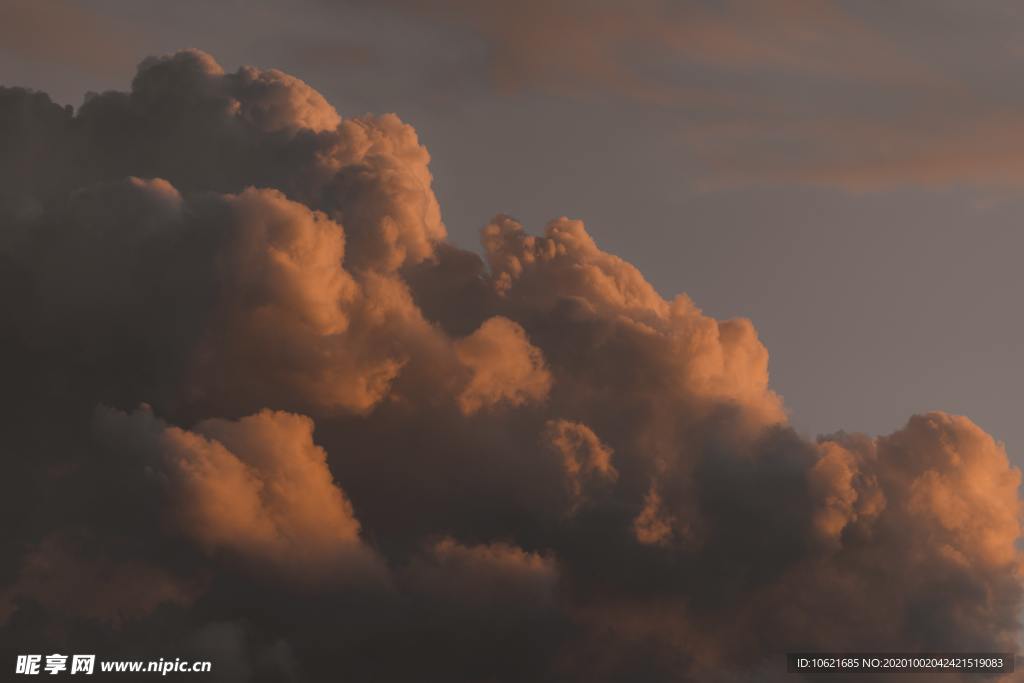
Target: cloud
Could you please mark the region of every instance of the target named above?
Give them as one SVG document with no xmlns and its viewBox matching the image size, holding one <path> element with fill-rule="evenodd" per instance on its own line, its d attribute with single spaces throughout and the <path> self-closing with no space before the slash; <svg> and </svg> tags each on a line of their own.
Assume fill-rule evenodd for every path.
<svg viewBox="0 0 1024 683">
<path fill-rule="evenodd" d="M 127 369 L 136 344 L 148 345 L 134 370 L 151 378 L 149 401 L 162 394 L 180 410 L 213 402 L 239 413 L 258 410 L 274 397 L 289 396 L 288 407 L 316 411 L 366 411 L 381 399 L 409 354 L 386 339 L 419 332 L 429 338 L 428 328 L 398 282 L 369 275 L 360 283 L 341 265 L 346 249 L 343 229 L 324 214 L 287 199 L 280 191 L 248 189 L 239 194 L 185 199 L 167 181 L 130 179 L 85 188 L 70 198 L 67 214 L 28 238 L 51 243 L 41 248 L 42 270 L 38 279 L 40 302 L 53 313 L 44 332 L 101 356 L 119 348 L 126 356 L 106 359 Z M 153 368 L 144 355 L 157 352 L 165 365 Z M 260 373 L 252 372 L 254 362 L 263 367 Z"/>
<path fill-rule="evenodd" d="M 640 512 L 633 520 L 633 526 L 634 534 L 638 542 L 645 544 L 660 544 L 668 542 L 671 538 L 673 533 L 673 527 L 672 520 L 665 517 L 662 507 L 661 497 L 653 487 L 645 497 L 643 507 Z"/>
<path fill-rule="evenodd" d="M 769 8 L 747 2 L 728 2 L 712 7 L 700 2 L 671 3 L 660 0 L 642 0 L 627 7 L 611 2 L 583 2 L 576 0 L 474 3 L 457 0 L 427 3 L 416 0 L 393 0 L 386 5 L 401 12 L 466 29 L 482 38 L 490 49 L 492 75 L 498 85 L 507 88 L 537 87 L 582 93 L 598 90 L 656 103 L 691 102 L 713 92 L 709 87 L 684 87 L 656 67 L 660 63 L 681 63 L 728 70 L 771 69 L 802 74 L 824 74 L 849 79 L 872 78 L 897 81 L 924 74 L 924 69 L 898 50 L 885 35 L 836 3 L 798 0 L 775 3 Z"/>
<path fill-rule="evenodd" d="M 613 451 L 601 441 L 587 425 L 562 419 L 547 421 L 544 437 L 545 441 L 561 458 L 574 509 L 583 503 L 589 490 L 617 480 L 618 473 L 611 462 Z"/>
<path fill-rule="evenodd" d="M 103 17 L 63 0 L 12 0 L 0 8 L 0 39 L 3 52 L 16 58 L 38 60 L 59 64 L 65 67 L 110 71 L 133 58 L 140 45 L 139 29 L 110 18 Z"/>
<path fill-rule="evenodd" d="M 22 88 L 4 89 L 6 119 L 30 130 L 0 164 L 5 197 L 28 207 L 86 185 L 133 176 L 164 179 L 182 191 L 240 192 L 251 186 L 274 188 L 345 225 L 348 242 L 348 266 L 387 272 L 405 263 L 422 261 L 433 253 L 433 244 L 446 236 L 437 202 L 430 188 L 429 158 L 412 128 L 391 115 L 350 119 L 338 124 L 338 113 L 304 82 L 275 70 L 261 71 L 248 67 L 227 75 L 212 57 L 194 49 L 167 57 L 146 59 L 140 66 L 130 93 L 108 92 L 91 97 L 73 114 Z"/>
<path fill-rule="evenodd" d="M 308 417 L 268 410 L 234 421 L 215 419 L 201 421 L 191 431 L 165 425 L 144 408 L 129 415 L 102 408 L 97 417 L 98 429 L 115 449 L 131 450 L 123 456 L 137 460 L 138 469 L 157 482 L 158 494 L 166 497 L 167 523 L 209 552 L 226 551 L 308 580 L 338 580 L 346 576 L 379 571 L 377 557 L 360 541 L 360 525 L 346 496 L 335 484 L 327 465 L 325 452 L 313 443 L 313 422 Z"/>
<path fill-rule="evenodd" d="M 1018 187 L 1024 175 L 1024 155 L 1016 141 L 1020 117 L 1001 104 L 991 110 L 985 101 L 974 96 L 970 105 L 950 109 L 946 103 L 952 98 L 969 98 L 968 93 L 949 91 L 913 94 L 916 104 L 906 103 L 897 108 L 914 111 L 910 118 L 900 111 L 857 118 L 837 109 L 826 117 L 800 112 L 787 117 L 767 116 L 760 120 L 740 120 L 725 124 L 694 124 L 680 136 L 684 144 L 707 169 L 702 185 L 709 190 L 742 186 L 782 186 L 795 184 L 839 188 L 852 192 L 882 191 L 902 187 L 948 187 L 958 185 L 978 187 Z M 917 107 L 929 107 L 929 113 L 916 111 Z"/>
<path fill-rule="evenodd" d="M 614 97 L 619 116 L 652 119 L 679 142 L 684 161 L 700 188 L 819 186 L 861 192 L 913 187 L 1018 186 L 1024 176 L 1017 137 L 1023 107 L 1014 87 L 1021 54 L 1015 47 L 1021 19 L 1000 7 L 933 2 L 926 13 L 904 7 L 844 3 L 830 0 L 789 0 L 767 4 L 740 0 L 716 3 L 643 0 L 628 4 L 581 0 L 493 2 L 392 0 L 384 6 L 425 26 L 441 26 L 450 34 L 471 36 L 466 51 L 484 45 L 490 82 L 504 91 L 537 91 L 580 99 L 582 108 Z"/>
<path fill-rule="evenodd" d="M 425 557 L 417 559 L 410 567 L 408 580 L 414 584 L 417 590 L 446 605 L 456 604 L 468 609 L 485 610 L 497 605 L 504 611 L 528 610 L 546 606 L 555 600 L 558 577 L 557 565 L 550 559 L 501 542 L 471 547 L 463 545 L 450 538 L 442 538 L 431 545 Z"/>
<path fill-rule="evenodd" d="M 429 82 L 477 83 L 481 63 L 498 89 L 573 96 L 586 103 L 620 99 L 622 117 L 645 116 L 678 140 L 682 161 L 702 188 L 811 185 L 861 192 L 907 187 L 1016 186 L 1022 181 L 1021 152 L 1014 143 L 1022 106 L 1014 85 L 1021 55 L 1015 48 L 1020 18 L 1000 7 L 935 2 L 924 14 L 902 6 L 850 4 L 828 0 L 787 0 L 766 6 L 741 0 L 717 3 L 642 0 L 626 5 L 604 1 L 487 2 L 400 0 L 370 3 L 354 0 L 314 7 L 327 35 L 284 38 L 292 45 L 283 52 L 261 38 L 257 45 L 313 69 L 366 59 L 362 42 L 373 43 L 384 67 L 417 74 L 410 88 Z M 144 28 L 63 2 L 18 2 L 5 4 L 3 47 L 17 59 L 96 71 L 126 67 L 141 45 Z M 234 115 L 271 130 L 282 123 L 312 131 L 333 131 L 337 116 L 308 86 L 277 71 L 244 69 L 225 75 L 215 66 L 205 80 L 208 97 L 219 91 L 233 101 Z M 425 198 L 424 206 L 411 204 L 389 233 L 348 226 L 354 244 L 373 234 L 376 245 L 365 245 L 379 257 L 384 243 L 397 239 L 413 259 L 431 251 L 425 236 L 444 236 L 437 207 L 415 188 L 430 178 L 402 163 L 401 172 L 385 163 L 369 172 L 388 172 L 409 198 Z M 245 19 L 277 37 L 289 32 L 282 8 L 262 18 Z M 436 53 L 409 43 L 410 24 L 419 36 L 435 27 L 433 39 L 445 47 Z M 132 174 L 178 181 L 164 169 L 145 170 L 135 165 Z M 352 25 L 361 31 L 368 15 L 375 31 L 352 42 Z M 283 188 L 290 175 L 284 168 L 274 179 L 256 184 Z M 203 185 L 227 179 L 213 172 Z M 297 108 L 282 118 L 280 106 Z"/>
<path fill-rule="evenodd" d="M 171 604 L 189 606 L 203 589 L 201 583 L 183 581 L 164 569 L 131 559 L 117 560 L 97 553 L 89 538 L 56 534 L 45 537 L 25 557 L 17 580 L 0 595 L 0 617 L 6 621 L 19 604 L 30 601 L 68 617 L 95 621 L 119 626 L 148 616 L 160 605 Z"/>
<path fill-rule="evenodd" d="M 506 318 L 496 317 L 487 320 L 472 334 L 456 342 L 455 351 L 458 358 L 471 372 L 470 380 L 458 397 L 458 403 L 464 413 L 471 414 L 486 407 L 506 403 L 513 406 L 544 399 L 550 390 L 551 378 L 545 366 L 541 351 L 530 344 L 522 327 Z"/>
<path fill-rule="evenodd" d="M 999 444 L 966 418 L 928 412 L 887 437 L 840 433 L 811 441 L 796 433 L 769 382 L 768 353 L 751 321 L 707 317 L 685 294 L 665 300 L 633 265 L 599 248 L 581 221 L 558 217 L 536 235 L 502 215 L 482 229 L 483 256 L 449 244 L 430 184 L 429 158 L 412 129 L 393 115 L 344 119 L 307 85 L 284 73 L 246 68 L 227 75 L 208 54 L 188 51 L 143 61 L 130 91 L 97 94 L 75 113 L 20 88 L 0 90 L 0 139 L 14 142 L 0 163 L 0 310 L 12 333 L 0 336 L 0 433 L 4 433 L 0 511 L 25 523 L 5 529 L 0 565 L 0 629 L 5 652 L 25 652 L 44 638 L 55 651 L 112 648 L 127 652 L 203 652 L 242 678 L 343 678 L 479 680 L 768 680 L 781 675 L 786 650 L 1013 650 L 1020 633 L 1020 476 Z M 125 589 L 114 596 L 102 583 L 111 576 Z"/>
</svg>

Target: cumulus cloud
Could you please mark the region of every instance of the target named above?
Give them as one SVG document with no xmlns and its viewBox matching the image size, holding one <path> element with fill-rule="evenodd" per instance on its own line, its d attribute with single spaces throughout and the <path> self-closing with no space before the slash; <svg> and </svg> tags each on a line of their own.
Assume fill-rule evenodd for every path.
<svg viewBox="0 0 1024 683">
<path fill-rule="evenodd" d="M 767 680 L 782 675 L 786 650 L 1013 650 L 1020 633 L 1019 475 L 1000 445 L 967 419 L 938 412 L 917 416 L 890 436 L 837 433 L 811 441 L 794 432 L 769 381 L 768 354 L 751 321 L 707 317 L 685 294 L 666 300 L 633 265 L 599 248 L 580 221 L 558 218 L 536 236 L 505 215 L 484 226 L 482 256 L 447 243 L 424 150 L 411 127 L 392 115 L 344 120 L 318 93 L 291 75 L 248 67 L 226 74 L 211 56 L 194 50 L 143 61 L 130 91 L 98 94 L 71 112 L 25 89 L 0 89 L 0 213 L 0 311 L 12 331 L 0 338 L 4 478 L 0 477 L 1 511 L 26 522 L 6 529 L 0 564 L 0 631 L 10 652 L 25 652 L 45 634 L 56 651 L 111 647 L 145 657 L 154 648 L 206 653 L 242 679 L 431 676 L 448 680 Z"/>
<path fill-rule="evenodd" d="M 551 380 L 544 363 L 541 351 L 530 343 L 522 327 L 506 318 L 495 317 L 489 319 L 469 336 L 454 343 L 456 355 L 471 373 L 470 380 L 458 397 L 458 403 L 464 413 L 471 414 L 483 408 L 504 403 L 515 406 L 545 398 L 550 388 Z"/>
<path fill-rule="evenodd" d="M 0 163 L 4 191 L 0 199 L 30 208 L 86 185 L 133 176 L 164 179 L 182 190 L 237 193 L 252 185 L 276 189 L 345 225 L 350 250 L 348 264 L 354 268 L 384 270 L 428 258 L 445 232 L 436 199 L 430 189 L 429 157 L 412 128 L 391 115 L 343 120 L 321 96 L 303 82 L 276 70 L 262 71 L 247 67 L 228 75 L 209 54 L 190 49 L 168 57 L 146 59 L 140 66 L 130 92 L 108 92 L 90 97 L 75 113 L 51 103 L 48 97 L 20 89 L 4 89 L 6 136 L 15 141 Z"/>
<path fill-rule="evenodd" d="M 235 421 L 207 419 L 187 430 L 165 425 L 144 408 L 129 415 L 105 408 L 97 416 L 99 431 L 116 449 L 129 450 L 123 457 L 135 460 L 139 470 L 155 481 L 160 495 L 166 496 L 167 524 L 211 552 L 226 551 L 307 579 L 339 579 L 348 574 L 370 573 L 375 570 L 376 556 L 360 541 L 360 525 L 344 492 L 335 485 L 326 462 L 326 453 L 313 442 L 313 421 L 304 416 L 267 410 Z"/>
</svg>

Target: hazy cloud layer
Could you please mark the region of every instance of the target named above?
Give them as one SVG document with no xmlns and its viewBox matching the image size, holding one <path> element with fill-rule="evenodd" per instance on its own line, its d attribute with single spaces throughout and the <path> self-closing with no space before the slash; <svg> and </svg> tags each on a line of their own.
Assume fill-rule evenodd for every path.
<svg viewBox="0 0 1024 683">
<path fill-rule="evenodd" d="M 0 9 L 0 51 L 11 57 L 58 64 L 66 68 L 109 72 L 114 70 L 125 59 L 136 58 L 134 52 L 142 46 L 137 28 L 111 18 L 104 17 L 66 0 L 7 0 Z"/>
<path fill-rule="evenodd" d="M 237 680 L 367 679 L 650 681 L 783 679 L 785 650 L 1014 650 L 1021 604 L 1019 475 L 1000 445 L 966 418 L 928 412 L 887 437 L 840 433 L 811 442 L 790 429 L 781 399 L 768 385 L 768 353 L 749 320 L 712 320 L 684 295 L 666 301 L 631 264 L 599 248 L 579 221 L 558 217 L 537 236 L 503 215 L 482 229 L 483 258 L 447 243 L 424 149 L 411 128 L 392 115 L 344 120 L 314 89 L 286 73 L 247 68 L 227 74 L 204 52 L 143 60 L 130 91 L 96 94 L 74 113 L 24 89 L 0 89 L 0 310 L 10 332 L 0 337 L 4 474 L 0 482 L 5 528 L 0 613 L 5 651 L 92 651 L 135 658 L 207 653 L 220 676 Z M 103 589 L 113 576 L 123 591 Z"/>
<path fill-rule="evenodd" d="M 658 116 L 697 168 L 698 182 L 705 188 L 812 185 L 859 191 L 925 186 L 1019 186 L 1024 178 L 1023 154 L 1015 139 L 1024 107 L 1015 86 L 1021 64 L 1020 17 L 1012 3 L 996 1 L 981 5 L 949 2 L 870 3 L 839 0 L 781 0 L 768 4 L 739 0 L 711 3 L 700 0 L 638 0 L 628 3 L 605 0 L 545 0 L 470 2 L 462 0 L 388 0 L 373 5 L 462 39 L 469 63 L 484 65 L 486 82 L 501 92 L 536 92 L 581 100 L 580 110 L 609 98 L 622 100 L 621 116 Z M 338 17 L 368 4 L 353 0 L 321 5 L 340 9 Z"/>
</svg>

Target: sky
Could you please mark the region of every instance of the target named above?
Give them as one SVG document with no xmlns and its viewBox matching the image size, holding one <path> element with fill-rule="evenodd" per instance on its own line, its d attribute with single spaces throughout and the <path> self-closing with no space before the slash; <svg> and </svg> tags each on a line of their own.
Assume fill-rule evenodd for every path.
<svg viewBox="0 0 1024 683">
<path fill-rule="evenodd" d="M 0 526 L 0 660 L 39 651 L 96 652 L 103 659 L 213 660 L 215 681 L 438 678 L 453 681 L 788 681 L 784 652 L 1016 652 L 1022 643 L 1021 427 L 1016 417 L 1023 324 L 1016 314 L 1023 155 L 1016 81 L 1024 16 L 1012 3 L 540 1 L 160 2 L 0 0 L 0 320 L 0 518 L 19 522 Z"/>
<path fill-rule="evenodd" d="M 446 225 L 454 242 L 475 249 L 479 230 L 497 211 L 511 214 L 533 229 L 560 215 L 583 219 L 600 244 L 637 265 L 666 297 L 683 291 L 712 316 L 752 318 L 770 351 L 772 383 L 784 397 L 795 425 L 811 435 L 842 429 L 884 433 L 924 407 L 966 414 L 1004 441 L 1015 460 L 1024 463 L 1024 430 L 1017 419 L 1024 323 L 1015 312 L 1024 278 L 1015 261 L 1024 244 L 1018 229 L 1024 162 L 1018 127 L 1024 104 L 1014 85 L 1023 59 L 1024 16 L 1012 2 L 784 2 L 771 9 L 734 3 L 617 3 L 461 2 L 154 2 L 40 3 L 6 2 L 0 82 L 35 86 L 76 107 L 86 92 L 122 87 L 141 57 L 193 46 L 210 51 L 226 66 L 276 67 L 301 76 L 346 115 L 394 111 L 415 127 L 433 157 L 431 166 Z"/>
</svg>

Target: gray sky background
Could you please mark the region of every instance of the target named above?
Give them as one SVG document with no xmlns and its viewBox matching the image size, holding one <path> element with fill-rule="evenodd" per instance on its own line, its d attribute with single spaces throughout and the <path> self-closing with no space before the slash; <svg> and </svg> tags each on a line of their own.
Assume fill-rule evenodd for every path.
<svg viewBox="0 0 1024 683">
<path fill-rule="evenodd" d="M 1024 378 L 1020 217 L 1024 211 L 1024 7 L 1010 2 L 707 3 L 498 0 L 492 2 L 392 0 L 382 2 L 97 0 L 89 3 L 0 0 L 0 83 L 44 89 L 61 103 L 79 105 L 86 90 L 126 89 L 140 58 L 194 46 L 209 52 L 229 71 L 243 64 L 280 68 L 314 85 L 344 115 L 393 111 L 415 126 L 432 155 L 436 189 L 452 241 L 475 247 L 478 231 L 497 211 L 513 215 L 535 232 L 560 214 L 582 219 L 603 248 L 632 261 L 667 296 L 686 291 L 709 315 L 751 317 L 770 352 L 773 386 L 784 396 L 796 427 L 812 435 L 841 429 L 888 433 L 914 412 L 937 409 L 966 414 L 1005 443 L 1014 462 L 1024 464 L 1024 423 L 1019 419 Z"/>
</svg>

